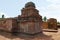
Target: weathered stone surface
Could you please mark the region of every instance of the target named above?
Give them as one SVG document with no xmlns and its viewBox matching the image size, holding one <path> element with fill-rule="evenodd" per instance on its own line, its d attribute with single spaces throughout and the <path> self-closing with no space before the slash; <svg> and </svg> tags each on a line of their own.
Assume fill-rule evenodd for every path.
<svg viewBox="0 0 60 40">
<path fill-rule="evenodd" d="M 33 34 L 37 33 L 42 32 L 41 26 L 42 24 L 42 16 L 39 15 L 39 11 L 33 7 L 36 5 L 30 2 L 25 5 L 26 7 L 21 10 L 22 13 L 20 17 L 21 17 L 19 24 L 20 30 L 20 32 L 31 34 Z"/>
<path fill-rule="evenodd" d="M 29 2 L 24 6 L 26 7 L 21 10 L 21 15 L 17 16 L 19 17 L 11 18 L 7 18 L 1 21 L 0 24 L 0 29 L 11 32 L 15 33 L 13 32 L 20 32 L 24 33 L 33 34 L 37 33 L 42 32 L 41 26 L 42 24 L 42 17 L 43 16 L 39 15 L 39 11 L 35 8 L 35 4 L 33 2 Z"/>
<path fill-rule="evenodd" d="M 40 26 L 42 26 L 38 23 L 40 22 L 23 22 L 19 23 L 20 28 L 20 32 L 23 32 L 31 34 L 42 32 L 42 30 Z"/>
<path fill-rule="evenodd" d="M 48 22 L 44 22 L 43 20 L 42 27 L 44 29 L 48 29 Z"/>
<path fill-rule="evenodd" d="M 0 25 L 0 30 L 4 30 L 5 31 L 11 32 L 13 27 L 15 27 L 13 28 L 17 27 L 17 23 L 16 19 L 10 18 L 6 18 L 8 19 L 1 20 Z"/>
<path fill-rule="evenodd" d="M 31 6 L 35 8 L 35 4 L 33 2 L 29 2 L 25 4 L 25 7 L 30 7 Z"/>
<path fill-rule="evenodd" d="M 48 21 L 48 28 L 53 29 L 57 29 L 57 20 L 53 18 L 49 18 L 51 19 L 48 19 L 47 23 Z"/>
</svg>

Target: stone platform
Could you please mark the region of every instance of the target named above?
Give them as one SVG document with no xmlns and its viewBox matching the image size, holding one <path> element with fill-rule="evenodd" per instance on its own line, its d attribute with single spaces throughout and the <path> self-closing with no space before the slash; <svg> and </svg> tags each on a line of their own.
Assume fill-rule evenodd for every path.
<svg viewBox="0 0 60 40">
<path fill-rule="evenodd" d="M 48 36 L 44 34 L 38 33 L 40 34 L 33 35 L 29 35 L 25 34 L 27 35 L 23 34 L 20 34 L 16 35 L 16 36 L 11 34 L 11 33 L 4 32 L 0 32 L 0 40 L 54 40 L 50 37 L 52 36 Z"/>
<path fill-rule="evenodd" d="M 58 32 L 58 30 L 50 29 L 42 29 L 43 31 L 48 32 Z"/>
</svg>

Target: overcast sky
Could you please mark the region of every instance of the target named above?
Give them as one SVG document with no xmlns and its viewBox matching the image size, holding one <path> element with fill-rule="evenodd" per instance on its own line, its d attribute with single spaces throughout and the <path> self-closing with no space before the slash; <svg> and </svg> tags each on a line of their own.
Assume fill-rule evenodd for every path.
<svg viewBox="0 0 60 40">
<path fill-rule="evenodd" d="M 25 5 L 26 3 L 31 1 L 35 3 L 36 7 L 36 9 L 40 10 L 39 11 L 39 14 L 44 17 L 45 16 L 48 18 L 56 18 L 59 22 L 60 20 L 60 0 L 0 0 L 0 18 L 3 13 L 5 16 L 6 17 L 15 17 L 21 14 L 21 10 Z"/>
</svg>

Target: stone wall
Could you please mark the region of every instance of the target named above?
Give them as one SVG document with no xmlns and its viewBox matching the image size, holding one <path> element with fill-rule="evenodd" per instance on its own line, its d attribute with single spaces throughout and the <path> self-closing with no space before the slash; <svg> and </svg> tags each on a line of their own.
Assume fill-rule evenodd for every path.
<svg viewBox="0 0 60 40">
<path fill-rule="evenodd" d="M 16 21 L 17 22 L 15 19 L 11 18 L 6 18 L 8 19 L 5 19 L 1 21 L 0 22 L 0 29 L 6 31 L 11 32 L 12 27 L 17 27 Z"/>
<path fill-rule="evenodd" d="M 43 30 L 44 29 L 48 29 L 48 22 L 43 22 L 42 25 Z"/>
<path fill-rule="evenodd" d="M 19 23 L 20 31 L 20 32 L 32 34 L 37 33 L 42 31 L 41 26 L 40 28 L 41 24 L 40 26 L 39 22 L 21 22 Z"/>
<path fill-rule="evenodd" d="M 53 29 L 57 29 L 57 20 L 53 18 L 49 18 L 51 19 L 48 19 L 47 23 L 48 21 L 48 28 Z"/>
</svg>

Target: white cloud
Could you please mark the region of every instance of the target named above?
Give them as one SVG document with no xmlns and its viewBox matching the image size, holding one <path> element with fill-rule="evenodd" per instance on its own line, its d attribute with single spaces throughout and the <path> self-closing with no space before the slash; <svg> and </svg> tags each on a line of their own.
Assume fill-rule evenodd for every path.
<svg viewBox="0 0 60 40">
<path fill-rule="evenodd" d="M 49 11 L 53 11 L 58 12 L 60 13 L 60 0 L 46 0 L 51 3 L 51 4 L 47 6 L 47 10 Z"/>
<path fill-rule="evenodd" d="M 48 2 L 56 4 L 56 3 L 60 3 L 60 0 L 45 0 Z"/>
<path fill-rule="evenodd" d="M 40 9 L 38 10 L 40 10 L 42 15 L 47 17 L 48 18 L 56 18 L 59 22 L 60 20 L 60 0 L 45 0 L 49 3 L 51 3 L 45 7 L 45 6 L 40 7 Z"/>
<path fill-rule="evenodd" d="M 49 17 L 56 18 L 59 22 L 60 20 L 60 5 L 52 5 L 48 7 L 47 10 L 48 15 L 49 13 L 48 17 L 51 18 Z"/>
<path fill-rule="evenodd" d="M 60 9 L 60 5 L 58 5 L 52 4 L 48 6 L 48 9 L 51 10 L 55 10 L 59 11 Z"/>
</svg>

